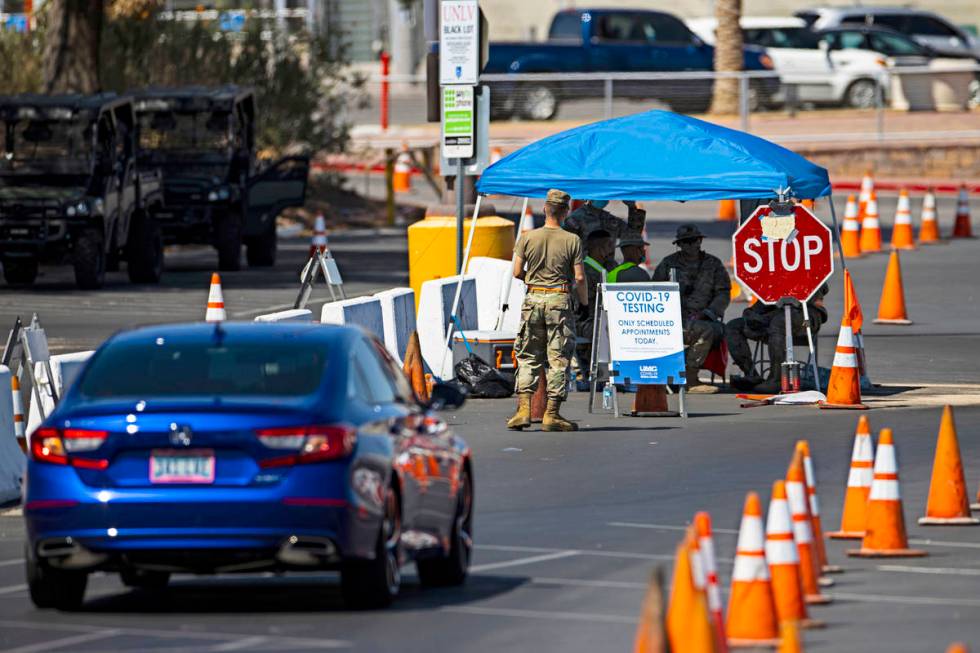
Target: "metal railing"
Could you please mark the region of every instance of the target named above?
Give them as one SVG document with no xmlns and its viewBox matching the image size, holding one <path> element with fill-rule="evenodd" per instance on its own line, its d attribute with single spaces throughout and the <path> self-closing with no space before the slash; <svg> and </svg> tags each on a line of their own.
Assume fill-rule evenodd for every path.
<svg viewBox="0 0 980 653">
<path fill-rule="evenodd" d="M 583 122 L 612 118 L 654 108 L 668 108 L 684 113 L 698 114 L 709 110 L 714 86 L 717 80 L 736 79 L 737 115 L 716 120 L 733 127 L 787 143 L 808 141 L 833 142 L 919 140 L 933 142 L 948 142 L 980 138 L 980 66 L 973 61 L 946 61 L 927 66 L 889 66 L 844 74 L 764 71 L 728 72 L 570 73 L 486 74 L 480 80 L 491 87 L 492 120 L 531 121 L 564 120 Z M 389 89 L 388 107 L 391 126 L 425 123 L 425 80 L 421 75 L 372 75 L 367 82 L 368 93 L 376 94 L 385 80 Z M 378 124 L 380 97 L 374 95 L 366 107 L 351 109 L 349 117 L 356 124 Z"/>
</svg>

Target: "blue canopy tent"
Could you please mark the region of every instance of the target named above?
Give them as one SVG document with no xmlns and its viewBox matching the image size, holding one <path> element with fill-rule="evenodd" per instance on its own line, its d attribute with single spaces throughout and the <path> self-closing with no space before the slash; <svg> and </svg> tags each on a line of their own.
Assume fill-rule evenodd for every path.
<svg viewBox="0 0 980 653">
<path fill-rule="evenodd" d="M 605 200 L 699 200 L 775 198 L 779 189 L 791 189 L 795 197 L 813 199 L 829 195 L 831 187 L 827 171 L 794 152 L 756 136 L 671 112 L 655 110 L 577 127 L 542 139 L 510 154 L 488 168 L 478 180 L 477 189 L 479 193 L 543 198 L 549 188 L 560 188 L 575 198 Z"/>
</svg>

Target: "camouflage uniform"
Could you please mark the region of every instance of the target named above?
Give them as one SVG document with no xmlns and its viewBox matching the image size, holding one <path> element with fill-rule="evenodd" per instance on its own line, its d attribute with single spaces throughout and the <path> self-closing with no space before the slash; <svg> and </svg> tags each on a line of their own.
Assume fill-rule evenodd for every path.
<svg viewBox="0 0 980 653">
<path fill-rule="evenodd" d="M 521 323 L 515 343 L 517 363 L 516 390 L 518 394 L 533 393 L 546 360 L 548 368 L 546 375 L 548 398 L 564 401 L 567 396 L 567 369 L 575 347 L 574 318 L 570 294 L 529 292 L 525 297 L 521 312 Z"/>
<path fill-rule="evenodd" d="M 729 321 L 725 326 L 725 335 L 730 354 L 734 363 L 740 368 L 747 378 L 759 378 L 753 362 L 749 339 L 768 343 L 770 362 L 769 380 L 780 379 L 781 364 L 785 359 L 785 313 L 782 307 L 768 305 L 758 302 L 744 310 L 742 316 Z M 808 311 L 811 322 L 811 328 L 815 336 L 821 325 L 828 320 L 828 313 L 823 304 L 823 298 L 829 289 L 825 283 L 808 302 Z M 793 338 L 807 335 L 801 308 L 792 307 L 790 311 Z"/>
<path fill-rule="evenodd" d="M 653 281 L 670 281 L 670 269 L 676 268 L 681 297 L 681 307 L 684 335 L 686 365 L 689 376 L 700 369 L 712 347 L 723 337 L 724 329 L 722 319 L 730 301 L 730 278 L 721 260 L 714 256 L 702 251 L 697 260 L 688 260 L 679 252 L 666 256 L 656 268 L 653 275 Z"/>
<path fill-rule="evenodd" d="M 601 228 L 608 231 L 614 240 L 620 239 L 628 235 L 639 236 L 643 229 L 646 219 L 646 211 L 637 207 L 632 203 L 628 205 L 628 216 L 626 221 L 613 215 L 604 209 L 600 209 L 586 203 L 571 213 L 564 222 L 563 228 L 580 236 L 584 245 L 586 240 L 591 232 Z M 610 261 L 600 261 L 605 267 L 610 268 L 615 266 L 614 258 L 610 257 Z"/>
</svg>

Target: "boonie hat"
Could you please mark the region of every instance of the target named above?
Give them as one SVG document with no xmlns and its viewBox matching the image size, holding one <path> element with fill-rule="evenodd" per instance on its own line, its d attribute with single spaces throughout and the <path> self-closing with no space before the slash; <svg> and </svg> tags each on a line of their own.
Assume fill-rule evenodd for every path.
<svg viewBox="0 0 980 653">
<path fill-rule="evenodd" d="M 685 241 L 699 239 L 703 239 L 704 237 L 697 226 L 693 224 L 686 224 L 679 226 L 676 232 L 676 237 L 672 244 L 676 244 L 682 241 Z"/>
<path fill-rule="evenodd" d="M 551 189 L 547 192 L 546 203 L 555 205 L 564 206 L 569 205 L 571 199 L 569 194 L 563 191 L 556 189 Z"/>
<path fill-rule="evenodd" d="M 621 239 L 618 246 L 621 248 L 629 246 L 638 246 L 642 247 L 650 245 L 649 243 L 637 237 L 630 237 Z"/>
</svg>

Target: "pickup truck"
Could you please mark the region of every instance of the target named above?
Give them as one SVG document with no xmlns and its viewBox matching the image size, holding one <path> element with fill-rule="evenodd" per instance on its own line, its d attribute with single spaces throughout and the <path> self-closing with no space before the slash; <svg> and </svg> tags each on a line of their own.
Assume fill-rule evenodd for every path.
<svg viewBox="0 0 980 653">
<path fill-rule="evenodd" d="M 558 12 L 552 20 L 547 41 L 540 43 L 491 43 L 484 75 L 532 73 L 683 72 L 713 70 L 714 48 L 699 38 L 679 19 L 667 13 L 643 10 L 599 9 L 570 9 Z M 554 119 L 563 100 L 603 96 L 603 81 L 487 81 L 491 88 L 492 117 L 499 119 L 515 116 L 533 120 Z M 614 90 L 615 97 L 657 99 L 682 112 L 703 112 L 711 105 L 712 79 L 648 80 L 616 80 Z M 781 86 L 776 76 L 750 80 L 750 109 L 768 105 Z M 772 70 L 773 64 L 763 48 L 748 45 L 744 49 L 744 69 L 752 71 Z"/>
</svg>

